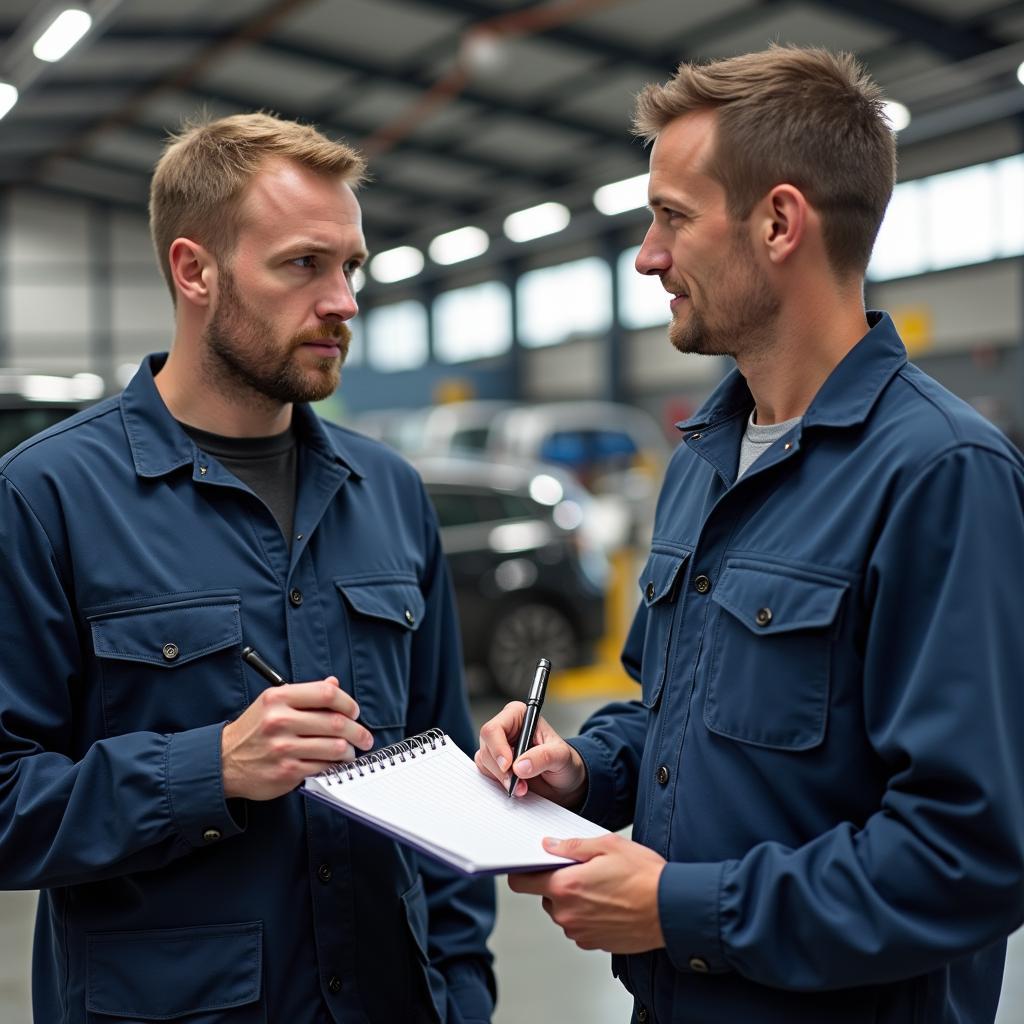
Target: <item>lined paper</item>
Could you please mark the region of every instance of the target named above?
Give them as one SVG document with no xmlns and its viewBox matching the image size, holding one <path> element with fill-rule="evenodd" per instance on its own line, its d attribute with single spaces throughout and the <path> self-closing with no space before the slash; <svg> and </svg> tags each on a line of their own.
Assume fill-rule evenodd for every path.
<svg viewBox="0 0 1024 1024">
<path fill-rule="evenodd" d="M 513 800 L 499 783 L 480 774 L 473 761 L 446 736 L 443 742 L 416 752 L 415 758 L 376 765 L 372 773 L 366 768 L 363 775 L 307 778 L 305 785 L 310 794 L 328 799 L 340 809 L 458 867 L 466 873 L 496 873 L 561 866 L 573 862 L 546 852 L 540 841 L 545 838 L 597 837 L 608 831 L 534 793 Z"/>
</svg>

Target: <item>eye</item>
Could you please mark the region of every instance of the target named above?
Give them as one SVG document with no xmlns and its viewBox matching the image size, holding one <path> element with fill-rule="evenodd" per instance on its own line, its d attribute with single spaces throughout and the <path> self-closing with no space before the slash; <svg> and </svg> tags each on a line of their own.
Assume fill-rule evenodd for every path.
<svg viewBox="0 0 1024 1024">
<path fill-rule="evenodd" d="M 345 274 L 350 277 L 362 267 L 362 261 L 355 259 L 345 263 L 344 270 Z"/>
<path fill-rule="evenodd" d="M 305 269 L 310 269 L 316 267 L 316 257 L 311 255 L 306 255 L 295 258 L 289 261 L 293 265 Z"/>
</svg>

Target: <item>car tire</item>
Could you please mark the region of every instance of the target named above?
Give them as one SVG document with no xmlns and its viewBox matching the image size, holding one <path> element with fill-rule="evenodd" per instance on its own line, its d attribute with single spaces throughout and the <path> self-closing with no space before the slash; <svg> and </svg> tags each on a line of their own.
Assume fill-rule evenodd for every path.
<svg viewBox="0 0 1024 1024">
<path fill-rule="evenodd" d="M 551 661 L 554 671 L 578 664 L 580 643 L 575 626 L 566 614 L 552 605 L 540 602 L 522 602 L 500 611 L 493 624 L 487 645 L 487 667 L 493 686 L 498 693 L 510 699 L 524 699 L 528 692 L 539 658 L 544 657 Z"/>
</svg>

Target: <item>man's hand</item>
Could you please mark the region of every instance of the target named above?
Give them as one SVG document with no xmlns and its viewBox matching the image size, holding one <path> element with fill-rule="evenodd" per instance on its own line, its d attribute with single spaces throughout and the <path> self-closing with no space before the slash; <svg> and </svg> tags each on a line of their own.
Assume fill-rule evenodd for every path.
<svg viewBox="0 0 1024 1024">
<path fill-rule="evenodd" d="M 224 792 L 226 797 L 242 797 L 254 800 L 269 800 L 289 792 L 305 778 L 341 761 L 350 761 L 357 756 L 356 748 L 368 751 L 374 743 L 371 733 L 356 722 L 359 710 L 355 700 L 339 688 L 335 676 L 323 680 L 272 687 L 262 692 L 240 717 L 223 728 L 221 744 Z"/>
<path fill-rule="evenodd" d="M 480 732 L 480 747 L 475 756 L 475 762 L 482 773 L 494 777 L 507 788 L 510 781 L 509 766 L 519 778 L 513 795 L 522 796 L 529 790 L 566 807 L 575 808 L 582 803 L 586 793 L 587 781 L 586 768 L 578 752 L 563 740 L 542 717 L 538 718 L 534 736 L 534 745 L 513 765 L 513 744 L 517 738 L 523 723 L 526 707 L 522 701 L 513 701 L 483 726 Z"/>
<path fill-rule="evenodd" d="M 611 953 L 633 954 L 663 947 L 665 942 L 659 919 L 657 896 L 660 875 L 666 862 L 660 854 L 615 834 L 591 839 L 544 840 L 549 853 L 577 860 L 579 864 L 548 872 L 513 874 L 508 877 L 512 891 L 541 895 L 544 910 L 581 949 L 601 949 Z"/>
</svg>

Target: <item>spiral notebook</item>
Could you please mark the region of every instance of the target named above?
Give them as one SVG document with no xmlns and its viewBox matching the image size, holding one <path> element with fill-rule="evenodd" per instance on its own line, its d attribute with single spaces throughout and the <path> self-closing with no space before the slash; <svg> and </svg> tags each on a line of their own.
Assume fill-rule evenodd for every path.
<svg viewBox="0 0 1024 1024">
<path fill-rule="evenodd" d="M 545 870 L 573 863 L 543 850 L 542 838 L 597 837 L 608 831 L 534 793 L 511 800 L 499 782 L 484 777 L 470 758 L 441 730 L 432 729 L 305 780 L 303 792 L 382 832 L 469 875 Z"/>
</svg>

